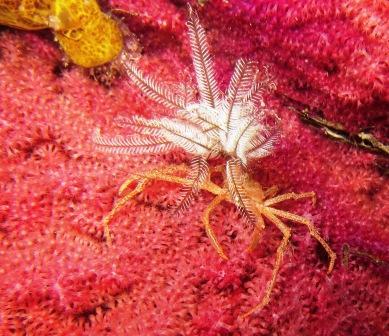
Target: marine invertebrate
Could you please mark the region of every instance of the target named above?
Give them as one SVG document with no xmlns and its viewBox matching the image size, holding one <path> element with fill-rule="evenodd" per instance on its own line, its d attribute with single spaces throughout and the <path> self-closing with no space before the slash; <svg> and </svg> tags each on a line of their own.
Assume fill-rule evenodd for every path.
<svg viewBox="0 0 389 336">
<path fill-rule="evenodd" d="M 292 192 L 276 196 L 277 188 L 273 187 L 266 190 L 257 182 L 250 178 L 246 168 L 248 161 L 261 158 L 269 154 L 275 141 L 275 136 L 269 132 L 265 119 L 270 114 L 262 100 L 262 92 L 273 84 L 268 74 L 262 81 L 259 77 L 257 69 L 253 62 L 241 59 L 237 61 L 230 83 L 224 95 L 218 86 L 204 30 L 199 21 L 197 13 L 189 6 L 189 17 L 187 23 L 199 96 L 198 101 L 194 97 L 188 98 L 170 91 L 155 79 L 144 74 L 123 53 L 122 60 L 127 74 L 143 92 L 156 101 L 176 111 L 174 117 L 149 120 L 138 116 L 130 118 L 118 118 L 117 123 L 134 133 L 127 137 L 120 136 L 112 138 L 103 137 L 98 129 L 94 135 L 93 139 L 98 149 L 112 153 L 129 154 L 162 153 L 179 146 L 194 156 L 188 173 L 186 166 L 169 166 L 147 172 L 137 173 L 124 182 L 119 191 L 121 198 L 103 221 L 108 242 L 111 242 L 108 226 L 114 215 L 133 197 L 143 191 L 150 181 L 159 180 L 183 185 L 183 191 L 178 203 L 178 209 L 185 209 L 201 189 L 216 195 L 201 217 L 207 234 L 213 246 L 222 259 L 228 259 L 210 224 L 210 214 L 222 201 L 234 203 L 244 218 L 255 227 L 249 249 L 253 250 L 256 246 L 261 232 L 265 226 L 263 216 L 276 225 L 284 236 L 278 248 L 272 275 L 264 296 L 261 302 L 243 315 L 245 317 L 260 309 L 268 303 L 292 231 L 280 219 L 287 219 L 307 226 L 311 235 L 324 247 L 330 258 L 328 272 L 332 271 L 336 256 L 311 222 L 300 216 L 274 208 L 273 206 L 288 199 L 314 198 L 315 194 L 311 192 L 297 194 Z M 222 156 L 227 161 L 223 165 L 210 168 L 207 160 Z M 223 182 L 221 186 L 211 180 L 213 172 L 222 172 Z M 136 181 L 135 189 L 128 188 Z M 185 178 L 178 176 L 183 173 L 188 176 Z"/>
<path fill-rule="evenodd" d="M 162 105 L 154 104 L 134 85 L 127 86 L 123 76 L 108 90 L 85 78 L 85 71 L 74 66 L 61 77 L 53 76 L 52 71 L 58 62 L 58 48 L 41 34 L 19 32 L 2 28 L 0 32 L 0 137 L 3 150 L 16 143 L 29 144 L 30 127 L 53 130 L 56 141 L 72 152 L 49 160 L 36 158 L 43 148 L 32 149 L 33 156 L 1 153 L 0 237 L 0 335 L 59 335 L 229 335 L 255 336 L 277 334 L 285 336 L 306 335 L 385 335 L 387 323 L 386 305 L 388 266 L 351 253 L 351 249 L 366 252 L 386 261 L 389 237 L 386 225 L 388 188 L 383 158 L 329 140 L 300 122 L 299 118 L 272 94 L 266 100 L 267 106 L 275 109 L 282 120 L 278 126 L 281 135 L 271 155 L 250 164 L 256 180 L 266 187 L 276 184 L 281 192 L 315 190 L 318 204 L 312 208 L 308 200 L 292 201 L 279 207 L 311 218 L 339 256 L 330 278 L 325 275 L 325 255 L 303 226 L 293 224 L 293 237 L 284 258 L 270 304 L 240 324 L 236 318 L 241 311 L 255 305 L 270 278 L 275 250 L 281 235 L 273 225 L 268 225 L 255 252 L 245 253 L 245 242 L 250 242 L 249 227 L 240 221 L 233 205 L 225 202 L 212 213 L 211 223 L 230 259 L 226 262 L 218 257 L 205 234 L 200 216 L 212 195 L 204 191 L 186 212 L 177 218 L 161 207 L 166 194 L 177 195 L 177 184 L 153 183 L 123 209 L 110 224 L 115 244 L 108 249 L 102 240 L 101 216 L 110 211 L 118 186 L 131 172 L 154 168 L 166 161 L 179 164 L 182 154 L 137 156 L 107 155 L 89 151 L 90 132 L 97 125 L 103 125 L 104 135 L 109 129 L 105 122 L 119 115 L 170 114 Z M 246 55 L 262 64 L 272 64 L 271 72 L 277 79 L 277 91 L 323 110 L 323 118 L 339 122 L 354 132 L 364 127 L 375 126 L 369 130 L 382 140 L 385 118 L 387 90 L 363 88 L 359 92 L 377 97 L 375 108 L 363 102 L 358 108 L 342 108 L 342 88 L 353 90 L 372 78 L 359 75 L 365 73 L 365 64 L 377 65 L 385 54 L 379 39 L 364 38 L 363 21 L 377 18 L 367 1 L 358 3 L 364 10 L 360 27 L 350 23 L 360 10 L 343 17 L 339 2 L 317 1 L 310 5 L 288 0 L 281 2 L 287 6 L 274 8 L 275 1 L 232 1 L 209 1 L 199 14 L 211 47 L 216 73 L 227 81 L 234 65 L 229 62 Z M 156 0 L 152 2 L 113 0 L 109 5 L 141 14 L 136 18 L 141 31 L 151 23 L 144 36 L 145 52 L 138 66 L 148 74 L 157 74 L 160 81 L 174 83 L 184 62 L 191 71 L 189 45 L 184 27 L 183 1 Z M 339 72 L 329 75 L 317 60 L 343 54 L 345 63 L 334 58 Z M 342 245 L 350 244 L 349 267 L 343 267 L 339 261 Z M 324 36 L 328 36 L 327 44 L 314 55 L 305 53 Z M 347 43 L 337 44 L 336 36 L 347 38 Z M 377 84 L 384 68 L 375 70 Z M 297 48 L 294 38 L 298 33 L 301 38 Z M 293 66 L 293 60 L 299 60 L 301 67 Z M 328 17 L 323 9 L 334 9 Z M 293 86 L 295 79 L 299 79 L 300 87 Z M 318 81 L 310 78 L 313 70 Z M 91 245 L 85 238 L 96 240 Z"/>
<path fill-rule="evenodd" d="M 28 0 L 14 0 L 0 3 L 0 24 L 27 30 L 33 30 L 49 28 L 53 29 L 55 36 L 65 53 L 72 62 L 83 67 L 89 68 L 98 66 L 111 61 L 116 58 L 123 48 L 123 37 L 118 23 L 111 17 L 101 11 L 98 3 L 94 0 L 88 1 L 66 0 L 46 0 L 37 2 Z"/>
</svg>

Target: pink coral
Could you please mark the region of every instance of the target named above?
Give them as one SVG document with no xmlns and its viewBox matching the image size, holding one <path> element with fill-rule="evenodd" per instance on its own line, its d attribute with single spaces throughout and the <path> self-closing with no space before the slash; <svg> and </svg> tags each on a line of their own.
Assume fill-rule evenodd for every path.
<svg viewBox="0 0 389 336">
<path fill-rule="evenodd" d="M 270 275 L 280 234 L 268 224 L 257 250 L 251 254 L 244 252 L 250 235 L 233 207 L 225 204 L 217 209 L 213 217 L 214 228 L 232 258 L 226 263 L 217 256 L 205 235 L 199 216 L 209 200 L 209 195 L 202 193 L 197 203 L 181 218 L 171 217 L 166 209 L 176 195 L 177 187 L 163 183 L 155 184 L 122 211 L 110 226 L 116 243 L 109 249 L 104 243 L 101 219 L 112 207 L 118 186 L 133 171 L 184 160 L 186 156 L 177 152 L 162 158 L 110 156 L 96 153 L 91 146 L 91 131 L 97 124 L 107 129 L 115 116 L 136 114 L 150 116 L 168 112 L 142 95 L 136 87 L 122 79 L 109 89 L 103 88 L 76 66 L 57 72 L 61 54 L 49 35 L 4 29 L 0 34 L 0 138 L 2 143 L 0 162 L 0 335 L 299 335 L 384 335 L 387 331 L 386 316 L 387 264 L 377 264 L 367 257 L 351 255 L 348 268 L 338 262 L 332 275 L 327 277 L 325 256 L 303 227 L 292 225 L 294 235 L 270 303 L 264 310 L 244 321 L 237 321 L 238 314 L 259 302 Z M 350 130 L 372 127 L 375 135 L 385 141 L 385 107 L 388 101 L 387 65 L 387 26 L 388 8 L 384 1 L 234 1 L 209 0 L 199 13 L 208 33 L 220 78 L 227 84 L 235 59 L 246 56 L 271 65 L 280 92 L 322 110 L 325 118 L 343 123 Z M 297 116 L 275 97 L 269 97 L 268 103 L 282 116 L 282 140 L 273 155 L 256 163 L 253 168 L 254 177 L 265 186 L 278 185 L 281 191 L 316 191 L 318 200 L 316 208 L 304 201 L 288 202 L 284 207 L 312 219 L 340 257 L 344 243 L 385 260 L 389 238 L 386 228 L 388 183 L 381 167 L 387 163 L 374 155 L 330 141 L 300 122 Z M 137 33 L 144 50 L 140 65 L 146 72 L 156 74 L 172 84 L 181 81 L 182 69 L 192 70 L 185 25 L 185 1 L 115 1 L 110 5 L 138 14 L 125 19 L 131 30 Z"/>
</svg>

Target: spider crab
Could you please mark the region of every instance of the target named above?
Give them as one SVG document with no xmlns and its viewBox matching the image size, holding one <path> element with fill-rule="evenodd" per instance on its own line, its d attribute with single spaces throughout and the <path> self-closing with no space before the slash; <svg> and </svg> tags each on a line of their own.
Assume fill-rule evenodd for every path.
<svg viewBox="0 0 389 336">
<path fill-rule="evenodd" d="M 266 67 L 262 78 L 255 63 L 249 60 L 241 59 L 237 61 L 229 86 L 224 94 L 219 89 L 204 30 L 195 11 L 189 6 L 188 29 L 198 89 L 198 96 L 185 97 L 179 93 L 173 92 L 153 78 L 146 75 L 124 54 L 122 58 L 122 65 L 129 78 L 148 96 L 166 107 L 175 111 L 172 118 L 147 119 L 137 116 L 126 118 L 122 117 L 115 120 L 119 125 L 132 133 L 130 136 L 103 137 L 97 129 L 93 139 L 98 149 L 106 152 L 124 154 L 141 154 L 166 152 L 179 147 L 194 156 L 189 167 L 182 165 L 175 165 L 154 169 L 148 172 L 136 173 L 123 183 L 119 191 L 120 198 L 111 211 L 103 220 L 105 235 L 108 243 L 112 244 L 108 226 L 113 218 L 127 202 L 143 191 L 151 181 L 159 180 L 182 185 L 182 192 L 178 200 L 178 209 L 183 210 L 189 206 L 197 193 L 202 190 L 207 191 L 215 196 L 201 216 L 207 234 L 218 255 L 224 259 L 228 259 L 213 230 L 210 221 L 210 215 L 215 208 L 224 201 L 232 203 L 237 207 L 242 215 L 254 228 L 248 250 L 253 251 L 257 245 L 261 232 L 265 226 L 264 218 L 276 225 L 283 235 L 282 241 L 277 249 L 275 263 L 271 277 L 261 302 L 241 316 L 246 317 L 264 307 L 269 301 L 292 231 L 282 220 L 287 220 L 306 225 L 311 235 L 320 243 L 329 255 L 328 274 L 333 270 L 336 255 L 309 220 L 304 217 L 273 207 L 285 200 L 307 198 L 315 199 L 315 192 L 297 193 L 291 192 L 276 196 L 278 188 L 274 187 L 264 190 L 260 184 L 251 178 L 247 172 L 247 163 L 252 160 L 261 158 L 270 154 L 276 140 L 275 131 L 266 123 L 269 115 L 277 118 L 273 112 L 266 109 L 263 99 L 263 92 L 274 86 Z M 209 167 L 208 160 L 220 156 L 226 158 L 226 163 L 220 166 Z M 222 173 L 223 182 L 220 186 L 211 180 L 214 173 Z"/>
</svg>

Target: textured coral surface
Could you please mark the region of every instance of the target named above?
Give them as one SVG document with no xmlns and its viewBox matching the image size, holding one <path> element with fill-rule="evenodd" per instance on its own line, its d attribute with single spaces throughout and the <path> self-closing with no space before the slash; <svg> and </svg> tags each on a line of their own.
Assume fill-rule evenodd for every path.
<svg viewBox="0 0 389 336">
<path fill-rule="evenodd" d="M 185 215 L 179 218 L 171 216 L 168 209 L 177 194 L 177 186 L 157 182 L 121 212 L 111 224 L 114 246 L 107 248 L 100 219 L 113 207 L 118 187 L 132 171 L 189 160 L 182 152 L 158 157 L 124 157 L 96 153 L 91 146 L 91 132 L 97 125 L 107 132 L 119 132 L 110 126 L 114 116 L 138 114 L 152 117 L 169 112 L 144 97 L 135 86 L 120 78 L 109 90 L 93 81 L 85 71 L 75 66 L 65 69 L 61 65 L 61 53 L 48 32 L 32 33 L 3 28 L 0 32 L 0 189 L 0 335 L 383 335 L 388 332 L 388 266 L 361 254 L 351 253 L 347 267 L 340 262 L 344 245 L 385 260 L 389 243 L 386 163 L 382 158 L 329 140 L 301 123 L 298 117 L 274 95 L 267 101 L 282 117 L 280 142 L 272 156 L 252 164 L 253 176 L 265 186 L 278 185 L 281 192 L 316 191 L 318 200 L 315 207 L 305 200 L 286 202 L 279 207 L 311 218 L 339 256 L 334 272 L 326 275 L 326 256 L 303 226 L 288 223 L 293 229 L 292 242 L 285 257 L 271 303 L 260 312 L 243 321 L 237 319 L 239 314 L 258 303 L 269 279 L 280 234 L 272 224 L 267 225 L 257 250 L 251 254 L 245 253 L 250 231 L 230 204 L 222 204 L 212 216 L 215 231 L 231 257 L 227 263 L 217 256 L 204 232 L 200 216 L 211 196 L 204 192 Z M 352 131 L 366 128 L 385 142 L 385 112 L 388 106 L 388 6 L 386 1 L 266 1 L 210 0 L 198 12 L 206 28 L 220 81 L 227 83 L 237 57 L 246 57 L 271 65 L 281 93 L 323 110 L 325 118 L 342 123 Z M 173 84 L 194 77 L 185 25 L 185 1 L 111 1 L 111 6 L 129 11 L 124 23 L 138 35 L 144 51 L 138 67 Z"/>
</svg>

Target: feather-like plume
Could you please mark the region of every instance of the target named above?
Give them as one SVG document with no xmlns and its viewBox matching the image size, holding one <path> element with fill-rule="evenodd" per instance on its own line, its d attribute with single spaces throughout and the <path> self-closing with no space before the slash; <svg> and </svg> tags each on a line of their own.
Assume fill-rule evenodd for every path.
<svg viewBox="0 0 389 336">
<path fill-rule="evenodd" d="M 175 146 L 169 141 L 163 138 L 153 137 L 147 137 L 138 135 L 134 135 L 127 137 L 120 136 L 110 137 L 103 137 L 100 132 L 100 129 L 96 129 L 92 139 L 95 144 L 97 149 L 104 152 L 119 154 L 153 154 L 166 152 L 172 150 Z"/>
<path fill-rule="evenodd" d="M 211 132 L 212 130 L 216 131 L 210 136 L 216 137 L 218 133 L 214 133 L 219 130 L 223 130 L 223 125 L 221 122 L 219 115 L 218 110 L 199 104 L 189 104 L 185 110 L 179 111 L 179 115 L 185 119 L 190 121 L 194 124 L 200 126 L 204 132 Z"/>
<path fill-rule="evenodd" d="M 227 147 L 231 147 L 231 143 L 236 137 L 236 131 L 240 126 L 242 119 L 246 114 L 248 105 L 242 105 L 240 103 L 251 87 L 255 74 L 254 63 L 240 58 L 236 63 L 233 75 L 227 90 L 226 96 L 222 104 L 222 115 L 225 119 L 225 127 L 227 130 Z"/>
<path fill-rule="evenodd" d="M 213 150 L 214 145 L 209 137 L 199 128 L 176 120 L 172 120 L 164 117 L 161 121 L 161 124 L 163 128 L 163 134 L 164 138 L 183 148 L 190 153 L 198 155 L 206 155 Z"/>
<path fill-rule="evenodd" d="M 265 136 L 260 135 L 260 134 L 255 137 L 251 142 L 250 146 L 246 152 L 246 154 L 247 158 L 252 159 L 256 159 L 265 157 L 269 155 L 278 139 L 278 133 L 275 132 L 274 134 Z"/>
<path fill-rule="evenodd" d="M 247 164 L 246 152 L 251 143 L 252 139 L 258 134 L 259 126 L 256 124 L 254 119 L 245 119 L 241 124 L 239 128 L 236 133 L 237 137 L 235 141 L 235 146 L 233 150 L 236 154 L 237 157 L 241 159 L 244 164 Z"/>
<path fill-rule="evenodd" d="M 206 154 L 215 150 L 211 139 L 202 128 L 197 127 L 178 120 L 165 118 L 160 120 L 148 119 L 138 116 L 134 116 L 130 118 L 120 117 L 116 118 L 116 123 L 140 135 L 148 135 L 156 137 L 161 137 L 171 141 L 181 146 L 188 151 L 194 154 L 201 152 L 201 154 Z M 180 117 L 188 116 L 183 114 Z"/>
<path fill-rule="evenodd" d="M 255 62 L 245 59 L 238 59 L 235 65 L 234 71 L 227 90 L 226 94 L 226 98 L 235 101 L 241 101 L 248 93 L 251 89 L 256 76 L 258 71 Z"/>
<path fill-rule="evenodd" d="M 242 100 L 251 88 L 253 80 L 255 76 L 255 71 L 254 62 L 243 59 L 239 59 L 236 64 L 235 67 L 222 107 L 222 115 L 226 118 L 225 123 L 226 123 L 225 128 L 228 130 L 232 129 L 242 116 L 241 113 L 242 109 L 234 107 Z"/>
<path fill-rule="evenodd" d="M 200 96 L 202 101 L 209 107 L 214 108 L 218 105 L 220 94 L 215 77 L 215 73 L 211 58 L 204 28 L 201 25 L 197 14 L 189 4 L 188 7 L 188 22 L 187 20 L 188 32 L 192 53 L 194 67 Z"/>
<path fill-rule="evenodd" d="M 209 167 L 206 159 L 200 156 L 196 156 L 191 160 L 189 173 L 187 178 L 191 181 L 191 185 L 186 185 L 182 188 L 181 192 L 181 196 L 179 198 L 175 212 L 180 213 L 186 210 L 190 205 L 209 175 Z"/>
<path fill-rule="evenodd" d="M 268 90 L 275 90 L 276 85 L 269 73 L 269 69 L 267 66 L 263 66 L 264 74 L 260 74 L 259 70 L 256 71 L 251 87 L 243 98 L 242 101 L 243 104 L 250 103 L 257 106 L 262 107 L 266 106 L 263 100 L 263 94 Z M 261 75 L 262 79 L 259 79 Z"/>
<path fill-rule="evenodd" d="M 206 120 L 199 118 L 199 116 L 197 111 L 198 105 L 196 104 L 197 105 L 192 104 L 194 105 L 188 105 L 186 109 L 177 111 L 176 116 L 177 118 L 181 119 L 186 122 L 187 121 L 189 122 L 193 125 L 197 126 L 203 130 L 203 131 L 211 126 L 209 124 Z"/>
<path fill-rule="evenodd" d="M 122 63 L 127 74 L 138 87 L 148 96 L 155 101 L 163 105 L 168 108 L 175 110 L 176 109 L 185 109 L 185 98 L 173 93 L 167 88 L 161 84 L 154 78 L 146 75 L 140 70 L 136 66 L 134 62 L 123 56 L 124 60 Z"/>
<path fill-rule="evenodd" d="M 161 121 L 153 119 L 148 119 L 135 115 L 130 118 L 122 117 L 122 116 L 115 118 L 115 123 L 120 127 L 126 128 L 136 133 L 141 134 L 156 136 L 163 136 L 161 128 L 162 128 Z"/>
<path fill-rule="evenodd" d="M 229 159 L 226 164 L 226 172 L 227 184 L 228 188 L 231 198 L 234 203 L 238 208 L 244 219 L 254 225 L 256 224 L 256 217 L 254 213 L 254 207 L 244 188 L 244 179 L 242 163 L 239 159 Z"/>
<path fill-rule="evenodd" d="M 177 92 L 179 96 L 183 97 L 185 106 L 186 106 L 196 99 L 197 94 L 197 90 L 192 84 L 186 83 L 188 82 L 185 82 L 173 85 L 172 86 L 173 92 Z M 180 74 L 180 79 L 182 76 L 184 81 L 185 80 L 189 82 L 193 78 L 188 75 L 189 74 L 183 73 L 185 74 Z"/>
<path fill-rule="evenodd" d="M 271 111 L 267 110 L 262 99 L 263 92 L 274 85 L 266 67 L 262 76 L 254 62 L 242 58 L 237 61 L 227 90 L 224 95 L 220 92 L 215 77 L 215 73 L 204 29 L 201 25 L 197 13 L 188 5 L 188 33 L 192 51 L 193 61 L 200 98 L 196 99 L 191 88 L 184 85 L 178 85 L 182 93 L 177 93 L 168 89 L 153 78 L 145 75 L 124 55 L 122 61 L 127 74 L 138 87 L 151 98 L 174 111 L 172 118 L 148 119 L 138 116 L 128 118 L 120 117 L 116 119 L 116 123 L 133 134 L 127 137 L 103 138 L 98 131 L 93 138 L 100 150 L 117 153 L 141 154 L 146 153 L 159 153 L 179 146 L 189 153 L 196 156 L 196 161 L 192 162 L 191 177 L 194 186 L 189 188 L 180 203 L 184 207 L 188 204 L 205 174 L 206 160 L 219 155 L 225 155 L 229 157 L 226 167 L 227 184 L 231 196 L 246 218 L 252 218 L 252 211 L 250 203 L 245 193 L 243 176 L 239 176 L 242 172 L 249 159 L 260 158 L 269 154 L 277 137 L 266 132 L 270 127 L 265 123 L 269 116 L 279 119 Z"/>
</svg>

